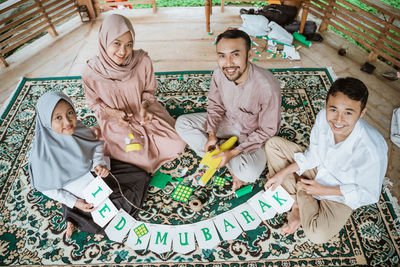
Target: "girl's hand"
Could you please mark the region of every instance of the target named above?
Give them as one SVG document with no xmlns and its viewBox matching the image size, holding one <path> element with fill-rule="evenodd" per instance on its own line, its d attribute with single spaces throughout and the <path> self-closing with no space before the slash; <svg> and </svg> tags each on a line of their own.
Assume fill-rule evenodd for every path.
<svg viewBox="0 0 400 267">
<path fill-rule="evenodd" d="M 83 199 L 77 199 L 77 200 L 74 206 L 75 207 L 85 212 L 91 212 L 95 210 L 95 208 L 92 204 L 88 203 Z"/>
<path fill-rule="evenodd" d="M 109 171 L 105 165 L 97 165 L 96 167 L 95 165 L 94 171 L 97 175 L 102 177 L 103 178 L 107 177 L 109 175 Z"/>
</svg>

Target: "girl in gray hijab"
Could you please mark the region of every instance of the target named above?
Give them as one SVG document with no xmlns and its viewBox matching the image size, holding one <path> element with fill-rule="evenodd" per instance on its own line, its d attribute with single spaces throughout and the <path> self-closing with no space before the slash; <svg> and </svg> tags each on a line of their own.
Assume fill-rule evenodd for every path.
<svg viewBox="0 0 400 267">
<path fill-rule="evenodd" d="M 47 196 L 63 204 L 63 212 L 67 222 L 66 238 L 70 237 L 76 227 L 86 232 L 106 234 L 102 228 L 93 222 L 90 212 L 94 210 L 93 205 L 85 201 L 83 195 L 83 189 L 95 178 L 87 173 L 92 172 L 104 178 L 104 180 L 113 191 L 109 198 L 118 209 L 122 208 L 133 216 L 137 211 L 123 198 L 116 182 L 109 174 L 110 167 L 121 186 L 124 195 L 137 206 L 141 206 L 146 192 L 150 177 L 146 172 L 133 165 L 112 159 L 110 161 L 103 153 L 103 143 L 97 139 L 94 133 L 77 118 L 73 103 L 65 94 L 58 92 L 50 92 L 40 97 L 35 108 L 37 113 L 35 135 L 29 161 L 29 170 L 32 186 Z"/>
</svg>

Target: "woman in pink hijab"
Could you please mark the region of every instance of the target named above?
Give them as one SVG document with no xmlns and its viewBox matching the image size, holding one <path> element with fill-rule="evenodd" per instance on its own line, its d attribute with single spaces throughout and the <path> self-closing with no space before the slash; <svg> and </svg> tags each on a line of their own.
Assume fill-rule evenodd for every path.
<svg viewBox="0 0 400 267">
<path fill-rule="evenodd" d="M 101 26 L 99 33 L 99 47 L 100 55 L 89 60 L 82 76 L 88 106 L 95 111 L 101 132 L 101 137 L 105 140 L 104 151 L 107 156 L 136 165 L 150 173 L 154 173 L 163 163 L 175 158 L 184 150 L 185 144 L 176 132 L 174 128 L 175 121 L 155 98 L 155 92 L 157 85 L 151 60 L 144 50 L 133 50 L 135 35 L 133 28 L 129 20 L 121 15 L 114 14 L 107 17 Z M 135 144 L 132 149 L 130 143 Z"/>
</svg>

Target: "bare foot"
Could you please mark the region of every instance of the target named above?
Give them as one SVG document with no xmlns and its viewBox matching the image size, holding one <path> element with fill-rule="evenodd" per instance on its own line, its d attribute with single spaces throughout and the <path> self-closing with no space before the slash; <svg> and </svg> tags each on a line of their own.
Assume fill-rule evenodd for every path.
<svg viewBox="0 0 400 267">
<path fill-rule="evenodd" d="M 75 225 L 73 223 L 69 222 L 67 222 L 66 237 L 68 240 L 71 237 L 75 229 Z"/>
<path fill-rule="evenodd" d="M 287 225 L 282 228 L 281 233 L 282 235 L 287 236 L 297 231 L 297 230 L 301 225 L 299 210 L 298 204 L 299 203 L 295 202 L 292 207 L 291 214 L 290 212 L 289 217 Z"/>
<path fill-rule="evenodd" d="M 232 190 L 235 191 L 239 189 L 239 188 L 243 186 L 244 182 L 239 179 L 233 175 L 232 174 L 233 181 Z"/>
</svg>

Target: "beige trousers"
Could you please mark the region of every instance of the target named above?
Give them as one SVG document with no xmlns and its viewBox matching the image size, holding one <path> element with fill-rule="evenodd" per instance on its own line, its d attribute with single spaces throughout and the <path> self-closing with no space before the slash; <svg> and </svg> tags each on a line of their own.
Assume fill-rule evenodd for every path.
<svg viewBox="0 0 400 267">
<path fill-rule="evenodd" d="M 179 116 L 174 127 L 178 133 L 185 142 L 201 157 L 205 156 L 204 146 L 208 139 L 208 135 L 205 130 L 206 117 L 206 113 L 196 113 Z M 252 153 L 248 154 L 242 153 L 230 160 L 226 165 L 231 173 L 232 174 L 242 181 L 252 183 L 258 179 L 266 165 L 266 158 L 264 148 L 262 147 Z M 228 125 L 221 123 L 216 134 L 218 138 L 227 139 L 233 135 L 237 136 L 241 133 L 238 133 Z"/>
<path fill-rule="evenodd" d="M 315 243 L 325 243 L 339 232 L 343 227 L 352 213 L 352 209 L 346 205 L 338 202 L 323 199 L 318 200 L 301 189 L 300 183 L 297 183 L 294 175 L 290 175 L 283 181 L 282 185 L 294 198 L 298 202 L 301 224 L 306 236 Z M 302 152 L 306 149 L 281 137 L 273 137 L 267 141 L 265 146 L 268 168 L 271 176 L 288 165 L 294 162 L 294 153 L 298 152 Z M 317 172 L 315 168 L 307 171 L 302 175 L 310 179 L 314 179 Z"/>
</svg>

